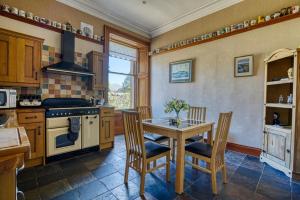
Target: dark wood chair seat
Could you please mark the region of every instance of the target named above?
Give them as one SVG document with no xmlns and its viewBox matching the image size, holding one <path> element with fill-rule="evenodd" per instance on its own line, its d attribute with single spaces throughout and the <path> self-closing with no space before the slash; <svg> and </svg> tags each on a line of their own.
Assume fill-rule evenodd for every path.
<svg viewBox="0 0 300 200">
<path fill-rule="evenodd" d="M 166 146 L 162 145 L 159 144 L 154 142 L 148 141 L 149 142 L 145 142 L 146 157 L 149 158 L 154 157 L 163 153 L 170 151 L 170 148 Z"/>
<path fill-rule="evenodd" d="M 144 138 L 150 141 L 156 142 L 160 142 L 164 140 L 169 139 L 169 138 L 158 134 L 152 133 L 144 133 Z"/>
<path fill-rule="evenodd" d="M 185 150 L 192 153 L 208 157 L 210 158 L 212 154 L 212 148 L 210 144 L 208 144 L 200 142 L 194 142 L 192 143 L 191 143 L 187 145 L 186 144 Z"/>
<path fill-rule="evenodd" d="M 194 142 L 198 142 L 203 140 L 203 136 L 202 135 L 199 135 L 186 139 L 186 142 L 190 143 Z"/>
</svg>

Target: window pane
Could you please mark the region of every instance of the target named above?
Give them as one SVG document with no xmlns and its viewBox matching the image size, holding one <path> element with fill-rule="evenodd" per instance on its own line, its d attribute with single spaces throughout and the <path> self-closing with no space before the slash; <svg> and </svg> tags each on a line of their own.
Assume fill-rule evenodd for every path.
<svg viewBox="0 0 300 200">
<path fill-rule="evenodd" d="M 113 57 L 110 56 L 109 59 L 109 71 L 114 72 L 129 74 L 133 74 L 133 61 L 126 60 Z"/>
<path fill-rule="evenodd" d="M 125 109 L 134 108 L 134 77 L 130 75 L 123 75 L 111 73 L 109 73 L 109 85 L 108 98 L 109 104 L 113 106 L 117 109 Z"/>
</svg>

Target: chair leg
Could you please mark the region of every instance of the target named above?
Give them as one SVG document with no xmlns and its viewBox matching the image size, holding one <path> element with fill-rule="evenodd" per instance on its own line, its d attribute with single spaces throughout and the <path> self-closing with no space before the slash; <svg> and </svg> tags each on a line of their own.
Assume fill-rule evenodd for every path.
<svg viewBox="0 0 300 200">
<path fill-rule="evenodd" d="M 195 158 L 195 164 L 198 165 L 199 165 L 199 159 L 197 158 Z"/>
<path fill-rule="evenodd" d="M 126 156 L 126 161 L 125 170 L 124 183 L 127 184 L 128 182 L 129 167 L 129 156 Z"/>
<path fill-rule="evenodd" d="M 146 165 L 147 167 L 146 162 L 143 162 L 142 168 L 142 172 L 140 178 L 140 183 L 141 181 L 140 188 L 140 194 L 141 196 L 144 195 L 145 180 L 146 172 Z"/>
<path fill-rule="evenodd" d="M 226 184 L 227 182 L 227 173 L 226 164 L 224 163 L 222 170 L 223 179 L 223 183 Z"/>
<path fill-rule="evenodd" d="M 171 154 L 170 156 L 171 152 L 169 152 L 166 157 L 166 181 L 169 182 L 170 182 L 170 158 Z"/>
<path fill-rule="evenodd" d="M 217 186 L 216 171 L 214 167 L 213 166 L 211 173 L 211 178 L 212 190 L 213 194 L 217 194 Z"/>
</svg>

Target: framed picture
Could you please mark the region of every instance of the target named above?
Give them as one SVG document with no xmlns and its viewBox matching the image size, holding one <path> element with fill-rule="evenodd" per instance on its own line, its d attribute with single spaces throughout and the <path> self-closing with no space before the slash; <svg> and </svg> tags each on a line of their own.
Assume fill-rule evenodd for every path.
<svg viewBox="0 0 300 200">
<path fill-rule="evenodd" d="M 88 37 L 93 36 L 93 26 L 89 24 L 82 22 L 80 24 L 80 28 L 83 33 L 83 35 Z"/>
<path fill-rule="evenodd" d="M 234 60 L 234 76 L 236 77 L 253 76 L 253 55 L 246 55 L 248 56 L 235 57 Z"/>
<path fill-rule="evenodd" d="M 185 83 L 192 82 L 192 74 L 193 60 L 191 59 L 187 59 L 189 60 L 185 60 L 173 62 L 169 64 L 169 82 L 172 83 Z"/>
</svg>

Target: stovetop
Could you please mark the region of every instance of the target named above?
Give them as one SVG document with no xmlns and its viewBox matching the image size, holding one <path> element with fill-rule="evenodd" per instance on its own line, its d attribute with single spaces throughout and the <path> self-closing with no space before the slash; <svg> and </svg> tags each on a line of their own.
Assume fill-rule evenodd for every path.
<svg viewBox="0 0 300 200">
<path fill-rule="evenodd" d="M 47 98 L 49 99 L 45 99 L 42 103 L 43 107 L 46 108 L 46 118 L 60 117 L 75 116 L 86 115 L 90 115 L 99 114 L 99 109 L 91 106 L 90 102 L 84 99 L 76 98 Z"/>
</svg>

